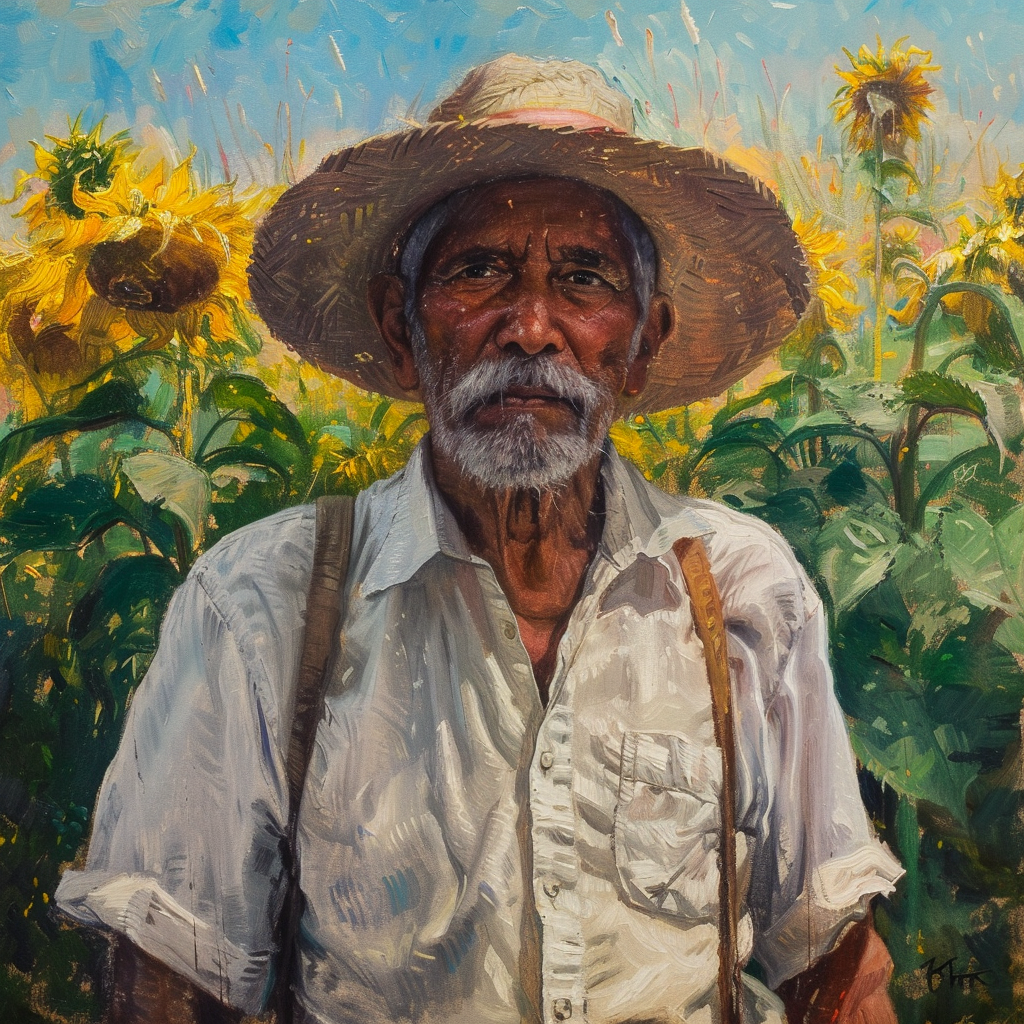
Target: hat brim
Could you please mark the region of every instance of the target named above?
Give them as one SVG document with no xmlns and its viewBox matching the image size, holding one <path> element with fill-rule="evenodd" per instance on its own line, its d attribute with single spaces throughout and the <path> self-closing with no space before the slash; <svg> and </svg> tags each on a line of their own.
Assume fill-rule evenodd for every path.
<svg viewBox="0 0 1024 1024">
<path fill-rule="evenodd" d="M 808 302 L 808 272 L 803 253 L 788 218 L 770 189 L 700 148 L 685 149 L 621 134 L 516 124 L 493 125 L 443 123 L 371 139 L 325 158 L 318 170 L 286 191 L 257 229 L 249 275 L 253 301 L 270 330 L 306 358 L 361 387 L 397 398 L 417 398 L 395 382 L 387 351 L 370 314 L 367 296 L 368 282 L 381 271 L 393 272 L 401 241 L 416 219 L 448 194 L 486 181 L 537 176 L 570 178 L 612 192 L 639 215 L 654 240 L 658 256 L 658 289 L 669 297 L 675 310 L 674 330 L 651 367 L 647 387 L 633 407 L 650 412 L 718 395 L 756 365 L 791 332 Z"/>
</svg>

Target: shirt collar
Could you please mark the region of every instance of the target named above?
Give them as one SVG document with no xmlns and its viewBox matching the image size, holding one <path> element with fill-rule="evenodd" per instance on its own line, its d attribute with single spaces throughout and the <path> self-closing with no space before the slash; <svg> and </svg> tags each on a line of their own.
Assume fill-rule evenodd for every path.
<svg viewBox="0 0 1024 1024">
<path fill-rule="evenodd" d="M 405 468 L 388 481 L 371 507 L 371 530 L 382 538 L 364 577 L 363 592 L 368 595 L 408 581 L 432 558 L 439 553 L 462 561 L 477 562 L 434 481 L 426 438 L 416 448 Z M 644 479 L 638 470 L 620 457 L 609 441 L 605 447 L 601 470 L 605 504 L 605 522 L 598 551 L 620 571 L 630 566 L 641 553 L 653 559 L 665 554 L 680 537 L 705 535 L 712 531 L 711 524 L 683 499 L 669 495 Z"/>
</svg>

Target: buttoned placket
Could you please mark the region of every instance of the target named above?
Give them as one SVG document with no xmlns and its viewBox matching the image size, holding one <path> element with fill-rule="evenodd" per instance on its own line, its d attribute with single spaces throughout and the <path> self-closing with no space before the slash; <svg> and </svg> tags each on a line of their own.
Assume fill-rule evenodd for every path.
<svg viewBox="0 0 1024 1024">
<path fill-rule="evenodd" d="M 549 703 L 540 721 L 529 770 L 529 790 L 533 871 L 534 905 L 541 922 L 540 950 L 542 1018 L 546 1024 L 556 1024 L 569 1020 L 586 1022 L 587 1008 L 583 966 L 584 946 L 581 925 L 581 906 L 577 891 L 579 864 L 577 852 L 571 753 L 573 734 L 572 696 L 568 675 L 583 638 L 597 588 L 594 584 L 605 565 L 598 553 L 588 569 L 582 597 L 577 604 L 559 644 L 555 668 L 549 688 Z M 536 687 L 532 666 L 506 598 L 494 580 L 494 590 L 502 606 L 501 633 L 510 646 L 516 666 Z M 524 742 L 532 740 L 528 732 Z"/>
</svg>

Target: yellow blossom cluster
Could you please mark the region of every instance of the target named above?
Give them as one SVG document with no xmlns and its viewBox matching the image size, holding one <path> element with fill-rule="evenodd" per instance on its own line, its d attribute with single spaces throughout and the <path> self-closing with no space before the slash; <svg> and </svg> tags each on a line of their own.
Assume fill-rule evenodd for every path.
<svg viewBox="0 0 1024 1024">
<path fill-rule="evenodd" d="M 107 181 L 89 182 L 81 170 L 69 181 L 57 155 L 63 140 L 53 139 L 53 151 L 37 145 L 35 173 L 23 176 L 15 195 L 27 235 L 0 255 L 0 347 L 0 359 L 25 371 L 37 384 L 67 383 L 127 347 L 159 348 L 175 337 L 202 356 L 208 344 L 237 336 L 237 320 L 248 293 L 246 270 L 251 251 L 254 221 L 278 192 L 271 188 L 239 195 L 231 184 L 203 188 L 197 183 L 190 156 L 174 166 L 141 167 L 118 147 Z M 58 183 L 67 193 L 71 203 L 54 199 Z"/>
</svg>

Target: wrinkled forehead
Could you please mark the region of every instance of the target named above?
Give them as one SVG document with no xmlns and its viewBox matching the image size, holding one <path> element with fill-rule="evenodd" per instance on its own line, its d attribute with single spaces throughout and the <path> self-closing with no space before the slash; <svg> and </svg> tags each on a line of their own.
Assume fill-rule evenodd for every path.
<svg viewBox="0 0 1024 1024">
<path fill-rule="evenodd" d="M 524 227 L 573 236 L 577 244 L 610 250 L 635 270 L 638 264 L 651 262 L 654 256 L 649 234 L 637 215 L 619 199 L 607 191 L 570 178 L 550 177 L 511 177 L 481 183 L 454 193 L 435 205 L 416 221 L 401 247 L 400 273 L 409 283 L 417 281 L 428 251 L 456 233 L 462 239 L 480 235 L 483 242 Z"/>
</svg>

